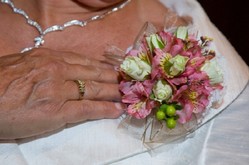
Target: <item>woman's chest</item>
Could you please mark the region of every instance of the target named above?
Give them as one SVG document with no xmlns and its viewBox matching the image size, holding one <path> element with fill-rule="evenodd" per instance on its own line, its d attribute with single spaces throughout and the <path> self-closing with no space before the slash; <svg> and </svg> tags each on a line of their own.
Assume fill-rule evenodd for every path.
<svg viewBox="0 0 249 165">
<path fill-rule="evenodd" d="M 99 59 L 110 46 L 115 46 L 123 50 L 132 45 L 139 32 L 146 21 L 152 22 L 158 25 L 163 25 L 164 17 L 163 13 L 168 13 L 167 9 L 161 6 L 157 3 L 148 4 L 144 3 L 144 7 L 139 6 L 139 2 L 138 0 L 134 8 L 129 8 L 118 13 L 101 20 L 90 23 L 83 27 L 77 26 L 70 26 L 61 31 L 52 31 L 43 36 L 44 43 L 40 45 L 43 47 L 55 50 L 68 51 Z M 37 29 L 27 24 L 24 19 L 12 15 L 14 19 L 4 19 L 5 23 L 1 22 L 0 29 L 1 36 L 0 45 L 0 56 L 19 52 L 25 48 L 30 47 L 34 47 L 35 43 L 35 38 L 40 36 Z M 154 10 L 148 13 L 148 9 L 150 5 L 156 5 L 152 8 L 158 10 Z"/>
</svg>

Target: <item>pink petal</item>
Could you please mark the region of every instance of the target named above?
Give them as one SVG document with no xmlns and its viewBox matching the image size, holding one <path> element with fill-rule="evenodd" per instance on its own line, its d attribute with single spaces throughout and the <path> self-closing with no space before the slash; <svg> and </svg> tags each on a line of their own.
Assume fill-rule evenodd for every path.
<svg viewBox="0 0 249 165">
<path fill-rule="evenodd" d="M 192 116 L 193 110 L 193 106 L 190 104 L 185 104 L 183 109 L 179 111 L 176 112 L 179 116 L 178 122 L 183 124 L 190 120 Z"/>
<path fill-rule="evenodd" d="M 131 86 L 133 83 L 129 81 L 121 81 L 119 85 L 119 87 L 120 91 L 124 93 L 125 94 L 129 93 L 130 91 Z"/>
<path fill-rule="evenodd" d="M 147 116 L 151 113 L 151 109 L 148 109 L 146 105 L 146 102 L 140 102 L 136 104 L 130 104 L 127 109 L 127 113 L 132 116 L 138 119 L 141 119 L 146 117 Z M 141 105 L 138 110 L 137 108 L 137 104 L 141 104 Z"/>
<path fill-rule="evenodd" d="M 172 56 L 176 56 L 178 53 L 179 55 L 182 50 L 182 46 L 180 45 L 176 45 L 172 46 L 172 47 L 170 51 L 170 54 L 172 54 Z"/>
</svg>

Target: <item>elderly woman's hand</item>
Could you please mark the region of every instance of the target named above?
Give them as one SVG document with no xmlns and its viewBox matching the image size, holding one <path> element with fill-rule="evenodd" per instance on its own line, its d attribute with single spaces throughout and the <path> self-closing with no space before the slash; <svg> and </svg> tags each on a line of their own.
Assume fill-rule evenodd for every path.
<svg viewBox="0 0 249 165">
<path fill-rule="evenodd" d="M 120 100 L 120 94 L 118 90 L 118 74 L 109 65 L 105 64 L 100 61 L 88 59 L 77 54 L 69 52 L 62 52 L 45 49 L 35 49 L 31 51 L 21 54 L 8 55 L 0 58 L 0 139 L 11 139 L 22 138 L 41 134 L 61 128 L 68 123 L 74 123 L 92 119 L 111 118 L 115 118 L 122 114 L 122 104 L 118 103 Z M 73 80 L 81 80 L 85 82 L 85 93 L 82 100 L 78 100 L 80 96 L 79 87 Z"/>
</svg>

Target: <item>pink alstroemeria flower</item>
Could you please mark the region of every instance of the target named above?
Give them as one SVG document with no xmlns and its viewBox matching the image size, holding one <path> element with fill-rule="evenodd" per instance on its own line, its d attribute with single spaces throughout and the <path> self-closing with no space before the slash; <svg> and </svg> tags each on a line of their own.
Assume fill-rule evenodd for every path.
<svg viewBox="0 0 249 165">
<path fill-rule="evenodd" d="M 138 119 L 142 119 L 148 116 L 151 112 L 151 111 L 155 106 L 154 101 L 148 100 L 149 99 L 145 100 L 142 100 L 139 102 L 132 104 L 129 105 L 127 109 L 127 113 L 132 116 Z"/>
<path fill-rule="evenodd" d="M 163 50 L 159 49 L 155 49 L 155 54 L 156 54 L 153 59 L 152 66 L 152 73 L 151 71 L 152 78 L 161 78 L 170 79 L 178 76 L 182 74 L 185 70 L 185 68 L 189 60 L 189 58 L 180 54 L 173 55 L 169 53 L 165 53 Z"/>
<path fill-rule="evenodd" d="M 213 89 L 210 84 L 210 82 L 206 73 L 202 72 L 198 72 L 193 74 L 188 77 L 188 81 L 186 85 L 183 85 L 178 89 L 173 97 L 173 100 L 179 102 L 182 106 L 183 104 L 183 109 L 177 112 L 180 118 L 177 120 L 181 123 L 185 123 L 191 119 L 193 113 L 201 113 L 205 111 L 205 109 L 209 103 L 209 99 L 210 93 Z"/>
<path fill-rule="evenodd" d="M 167 74 L 165 70 L 164 71 L 164 66 L 167 61 L 172 58 L 172 55 L 168 53 L 165 53 L 163 50 L 159 49 L 155 49 L 155 55 L 152 61 L 152 70 L 151 75 L 152 79 L 156 79 L 165 78 L 166 73 Z"/>
<path fill-rule="evenodd" d="M 149 115 L 152 109 L 155 105 L 154 100 L 150 100 L 150 95 L 152 91 L 153 83 L 153 81 L 147 80 L 146 80 L 142 82 L 138 81 L 122 81 L 120 84 L 120 91 L 123 93 L 122 102 L 125 103 L 129 104 L 127 111 L 128 114 L 137 118 L 144 118 Z"/>
<path fill-rule="evenodd" d="M 164 49 L 162 50 L 165 52 L 170 52 L 171 49 L 174 44 L 175 38 L 176 38 L 173 34 L 163 31 L 162 30 L 159 34 L 159 36 L 160 36 L 162 40 L 165 45 Z"/>
</svg>

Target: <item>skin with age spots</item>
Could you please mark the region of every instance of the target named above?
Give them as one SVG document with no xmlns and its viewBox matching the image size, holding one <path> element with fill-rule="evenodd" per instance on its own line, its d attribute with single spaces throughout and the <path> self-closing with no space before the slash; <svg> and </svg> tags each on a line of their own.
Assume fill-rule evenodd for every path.
<svg viewBox="0 0 249 165">
<path fill-rule="evenodd" d="M 114 45 L 124 50 L 132 44 L 139 31 L 145 22 L 149 21 L 161 28 L 164 23 L 162 19 L 162 15 L 175 15 L 163 6 L 159 1 L 151 0 L 133 0 L 124 8 L 108 16 L 101 20 L 90 23 L 84 27 L 74 26 L 59 32 L 54 32 L 50 33 L 44 37 L 45 42 L 42 47 L 20 54 L 21 49 L 34 45 L 33 39 L 39 35 L 35 28 L 27 24 L 22 16 L 13 13 L 9 6 L 0 4 L 0 19 L 2 23 L 0 26 L 0 77 L 4 77 L 0 82 L 0 139 L 14 139 L 30 137 L 54 131 L 63 128 L 66 124 L 106 118 L 117 118 L 122 114 L 125 107 L 120 101 L 121 97 L 118 88 L 118 74 L 112 65 L 107 64 L 103 55 L 108 46 Z M 44 29 L 56 24 L 60 25 L 68 21 L 75 19 L 82 20 L 104 12 L 114 5 L 124 2 L 121 0 L 77 0 L 29 0 L 25 1 L 19 0 L 14 0 L 14 5 L 23 10 L 34 20 L 38 22 Z M 73 81 L 79 79 L 85 81 L 85 94 L 83 100 L 78 100 L 79 96 L 79 92 L 78 85 Z M 179 18 L 177 24 L 186 24 L 185 19 Z"/>
</svg>

